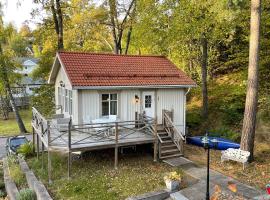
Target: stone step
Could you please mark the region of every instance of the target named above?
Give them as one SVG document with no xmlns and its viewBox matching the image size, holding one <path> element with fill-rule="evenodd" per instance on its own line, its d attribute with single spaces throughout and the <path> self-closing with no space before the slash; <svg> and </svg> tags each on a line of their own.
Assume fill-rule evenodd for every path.
<svg viewBox="0 0 270 200">
<path fill-rule="evenodd" d="M 175 200 L 189 200 L 189 199 L 185 197 L 185 196 L 178 192 L 174 192 L 176 193 L 171 193 L 170 195 L 170 199 Z"/>
</svg>

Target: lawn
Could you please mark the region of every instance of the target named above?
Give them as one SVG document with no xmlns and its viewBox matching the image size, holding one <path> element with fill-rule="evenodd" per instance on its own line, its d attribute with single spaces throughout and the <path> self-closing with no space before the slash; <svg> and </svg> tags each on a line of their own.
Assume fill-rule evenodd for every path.
<svg viewBox="0 0 270 200">
<path fill-rule="evenodd" d="M 165 186 L 163 178 L 165 174 L 172 171 L 176 171 L 183 174 L 180 169 L 173 168 L 166 164 L 161 162 L 155 163 L 151 154 L 141 153 L 125 155 L 120 155 L 118 171 L 114 169 L 114 163 L 113 150 L 106 151 L 100 151 L 91 153 L 86 157 L 72 163 L 72 178 L 69 182 L 66 178 L 67 174 L 67 162 L 65 157 L 57 154 L 53 154 L 53 183 L 48 186 L 49 191 L 54 199 L 101 199 L 99 200 L 106 199 L 114 200 L 124 199 L 130 196 L 141 194 L 147 192 L 160 190 L 165 188 Z M 38 162 L 36 158 L 28 159 L 28 164 L 45 184 L 47 183 L 47 171 L 42 169 L 40 160 Z M 183 175 L 183 186 L 187 185 L 190 178 L 185 175 Z"/>
<path fill-rule="evenodd" d="M 19 135 L 20 132 L 15 118 L 14 112 L 13 112 L 9 114 L 9 120 L 2 120 L 4 119 L 0 118 L 0 136 L 6 136 Z M 20 110 L 20 114 L 25 126 L 27 130 L 27 131 L 31 131 L 31 111 L 27 109 L 28 110 Z"/>
</svg>

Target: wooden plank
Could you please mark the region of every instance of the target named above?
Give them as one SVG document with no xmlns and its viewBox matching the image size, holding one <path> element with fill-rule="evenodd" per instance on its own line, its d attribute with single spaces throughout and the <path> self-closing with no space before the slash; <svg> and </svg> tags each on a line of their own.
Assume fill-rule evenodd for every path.
<svg viewBox="0 0 270 200">
<path fill-rule="evenodd" d="M 37 141 L 36 143 L 36 147 L 37 151 L 36 150 L 37 158 L 38 160 L 39 158 L 39 148 L 40 150 L 39 141 L 39 136 L 37 133 L 36 137 Z"/>
</svg>

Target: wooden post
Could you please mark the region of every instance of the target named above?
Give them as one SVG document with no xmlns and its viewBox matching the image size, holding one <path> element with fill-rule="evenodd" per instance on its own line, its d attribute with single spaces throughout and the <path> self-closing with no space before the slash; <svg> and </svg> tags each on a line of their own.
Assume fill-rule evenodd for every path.
<svg viewBox="0 0 270 200">
<path fill-rule="evenodd" d="M 52 183 L 51 176 L 51 172 L 52 168 L 51 161 L 50 144 L 50 124 L 48 120 L 47 123 L 47 128 L 48 144 L 47 150 L 48 152 L 48 181 L 50 185 Z"/>
<path fill-rule="evenodd" d="M 34 123 L 36 122 L 34 117 L 33 108 L 32 110 L 32 138 L 33 148 L 34 146 L 33 151 L 33 155 L 35 152 L 35 134 Z"/>
<path fill-rule="evenodd" d="M 118 130 L 118 122 L 116 122 L 115 125 L 115 169 L 118 169 L 118 133 L 119 135 Z"/>
<path fill-rule="evenodd" d="M 154 162 L 157 162 L 157 156 L 158 144 L 157 129 L 157 120 L 155 117 L 154 122 Z"/>
<path fill-rule="evenodd" d="M 70 180 L 71 172 L 71 117 L 69 122 L 68 129 L 68 180 Z"/>
<path fill-rule="evenodd" d="M 136 110 L 135 115 L 135 128 L 138 128 L 138 112 Z"/>
<path fill-rule="evenodd" d="M 174 109 L 171 109 L 171 120 L 173 123 L 174 119 Z"/>
<path fill-rule="evenodd" d="M 42 169 L 44 169 L 44 146 L 43 142 L 41 142 L 42 148 Z"/>
<path fill-rule="evenodd" d="M 36 150 L 37 158 L 38 160 L 39 158 L 39 136 L 40 135 L 36 134 L 36 141 L 37 139 L 36 143 L 36 147 L 37 151 Z"/>
<path fill-rule="evenodd" d="M 35 153 L 35 130 L 34 127 L 32 127 L 32 142 L 33 142 L 33 146 L 34 148 L 33 148 L 33 154 Z M 32 125 L 33 126 L 33 125 Z"/>
<path fill-rule="evenodd" d="M 165 128 L 164 117 L 164 109 L 162 109 L 162 120 L 163 130 Z"/>
</svg>

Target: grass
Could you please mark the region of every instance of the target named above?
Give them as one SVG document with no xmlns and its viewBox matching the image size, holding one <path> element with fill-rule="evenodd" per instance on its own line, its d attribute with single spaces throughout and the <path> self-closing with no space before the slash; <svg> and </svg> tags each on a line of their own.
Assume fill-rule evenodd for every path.
<svg viewBox="0 0 270 200">
<path fill-rule="evenodd" d="M 14 112 L 13 112 L 9 114 L 9 119 L 7 120 L 2 120 L 4 119 L 0 118 L 0 136 L 8 136 L 19 135 L 20 133 L 15 117 Z M 20 110 L 20 114 L 25 126 L 28 132 L 29 131 L 31 130 L 31 111 L 27 109 L 28 110 Z"/>
<path fill-rule="evenodd" d="M 18 162 L 15 156 L 9 156 L 8 159 L 8 164 L 10 176 L 11 178 L 15 183 L 19 190 L 24 188 L 28 188 L 28 187 L 25 175 L 22 171 Z"/>
<path fill-rule="evenodd" d="M 0 200 L 1 200 L 5 199 L 6 195 L 4 180 L 3 165 L 2 161 L 0 161 Z"/>
<path fill-rule="evenodd" d="M 67 174 L 67 162 L 66 158 L 58 154 L 53 154 L 53 176 L 53 181 L 52 185 L 47 185 L 50 192 L 54 199 L 67 199 L 71 200 L 76 199 L 104 199 L 117 200 L 126 198 L 130 196 L 138 195 L 147 192 L 160 190 L 165 188 L 165 186 L 163 178 L 166 173 L 174 171 L 183 174 L 181 170 L 171 167 L 164 163 L 157 163 L 153 162 L 153 157 L 149 154 L 140 153 L 131 155 L 120 155 L 118 171 L 113 168 L 114 162 L 113 150 L 109 150 L 90 153 L 87 157 L 82 160 L 74 161 L 72 164 L 72 178 L 69 182 L 66 178 Z M 42 171 L 41 162 L 34 158 L 28 159 L 28 160 L 29 167 L 33 169 L 35 173 L 44 183 L 48 182 L 46 169 Z M 189 178 L 185 174 L 183 177 L 185 186 Z"/>
</svg>

